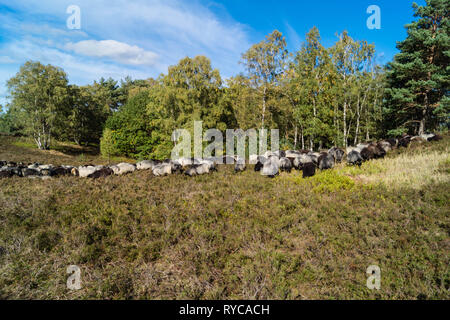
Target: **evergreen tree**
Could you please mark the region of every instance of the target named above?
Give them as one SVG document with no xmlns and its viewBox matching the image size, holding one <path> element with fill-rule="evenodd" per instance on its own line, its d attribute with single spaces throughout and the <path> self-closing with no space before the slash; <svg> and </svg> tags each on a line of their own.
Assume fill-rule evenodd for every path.
<svg viewBox="0 0 450 320">
<path fill-rule="evenodd" d="M 410 24 L 406 25 L 408 36 L 404 41 L 398 43 L 397 47 L 401 52 L 394 57 L 394 61 L 387 66 L 387 83 L 385 107 L 385 115 L 386 119 L 385 130 L 391 130 L 391 133 L 398 133 L 402 130 L 423 135 L 424 131 L 436 129 L 437 125 L 449 117 L 449 98 L 450 31 L 449 8 L 449 0 L 426 0 L 426 6 L 419 6 L 414 2 L 413 7 L 415 11 L 414 16 L 419 18 Z"/>
</svg>

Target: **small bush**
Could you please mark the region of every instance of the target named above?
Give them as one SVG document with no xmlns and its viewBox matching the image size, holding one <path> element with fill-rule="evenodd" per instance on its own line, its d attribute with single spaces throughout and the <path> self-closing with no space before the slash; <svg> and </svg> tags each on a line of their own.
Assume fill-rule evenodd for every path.
<svg viewBox="0 0 450 320">
<path fill-rule="evenodd" d="M 327 170 L 321 172 L 314 176 L 310 178 L 304 179 L 300 177 L 294 178 L 298 184 L 309 184 L 313 192 L 319 193 L 332 192 L 336 192 L 340 190 L 349 190 L 355 188 L 355 182 L 349 177 L 339 173 L 334 170 Z"/>
</svg>

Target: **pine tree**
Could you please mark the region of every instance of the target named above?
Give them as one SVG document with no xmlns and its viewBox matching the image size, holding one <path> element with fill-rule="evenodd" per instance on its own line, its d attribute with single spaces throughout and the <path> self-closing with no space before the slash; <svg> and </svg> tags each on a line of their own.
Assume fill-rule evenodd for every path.
<svg viewBox="0 0 450 320">
<path fill-rule="evenodd" d="M 450 36 L 449 4 L 448 0 L 426 0 L 426 6 L 419 6 L 414 2 L 413 7 L 415 11 L 414 16 L 419 18 L 410 24 L 406 25 L 408 36 L 404 41 L 398 43 L 397 47 L 401 52 L 394 57 L 394 61 L 387 66 L 387 84 L 385 106 L 385 117 L 387 121 L 385 130 L 391 130 L 391 133 L 398 133 L 402 131 L 409 131 L 413 133 L 422 134 L 427 130 L 435 129 L 446 118 L 450 116 L 448 103 L 449 91 Z"/>
</svg>

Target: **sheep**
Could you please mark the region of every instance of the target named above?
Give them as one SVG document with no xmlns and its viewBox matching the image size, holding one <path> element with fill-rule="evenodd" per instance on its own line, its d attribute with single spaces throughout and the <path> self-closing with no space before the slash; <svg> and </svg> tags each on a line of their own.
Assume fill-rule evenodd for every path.
<svg viewBox="0 0 450 320">
<path fill-rule="evenodd" d="M 210 168 L 209 164 L 205 163 L 197 165 L 195 165 L 195 169 L 198 176 L 199 175 L 206 174 L 210 172 Z"/>
<path fill-rule="evenodd" d="M 360 150 L 360 151 L 365 148 L 366 148 L 371 144 L 367 143 L 360 143 L 356 145 L 356 148 Z"/>
<path fill-rule="evenodd" d="M 16 167 L 17 165 L 17 163 L 12 161 L 7 161 L 6 164 L 6 166 L 12 168 L 12 167 Z"/>
<path fill-rule="evenodd" d="M 110 168 L 101 168 L 92 173 L 87 176 L 89 178 L 98 179 L 96 178 L 105 177 L 114 174 L 114 171 Z"/>
<path fill-rule="evenodd" d="M 307 163 L 303 166 L 302 171 L 303 171 L 302 176 L 303 178 L 310 177 L 314 176 L 315 174 L 316 165 L 314 163 L 310 162 L 308 163 Z"/>
<path fill-rule="evenodd" d="M 79 172 L 78 168 L 75 168 L 75 167 L 71 169 L 71 175 L 74 176 L 79 176 Z"/>
<path fill-rule="evenodd" d="M 195 164 L 193 165 L 184 172 L 186 175 L 191 176 L 206 174 L 210 172 L 210 165 L 207 163 L 204 163 L 200 164 Z"/>
<path fill-rule="evenodd" d="M 149 170 L 153 169 L 153 168 L 156 164 L 160 163 L 160 161 L 152 160 L 144 160 L 142 161 L 137 163 L 136 165 L 136 169 L 139 170 Z"/>
<path fill-rule="evenodd" d="M 136 170 L 136 166 L 132 164 L 126 163 L 123 162 L 116 165 L 114 165 L 110 167 L 113 171 L 115 175 L 121 175 L 134 172 Z"/>
<path fill-rule="evenodd" d="M 249 155 L 249 164 L 256 164 L 258 161 L 258 157 L 260 156 L 253 154 L 251 155 Z"/>
<path fill-rule="evenodd" d="M 374 153 L 372 149 L 372 148 L 365 147 L 361 150 L 360 154 L 363 160 L 365 161 L 370 160 L 374 158 Z"/>
<path fill-rule="evenodd" d="M 301 155 L 301 152 L 300 151 L 292 150 L 289 150 L 285 151 L 285 157 L 289 158 L 293 158 L 297 157 Z"/>
<path fill-rule="evenodd" d="M 254 170 L 256 172 L 260 172 L 263 167 L 264 164 L 267 160 L 267 158 L 263 156 L 257 156 L 257 161 L 255 165 Z"/>
<path fill-rule="evenodd" d="M 392 145 L 386 140 L 382 140 L 384 141 L 380 141 L 378 144 L 386 153 L 392 150 Z"/>
<path fill-rule="evenodd" d="M 407 148 L 411 141 L 411 136 L 407 135 L 403 135 L 398 141 L 398 147 L 403 147 Z"/>
<path fill-rule="evenodd" d="M 27 168 L 34 169 L 38 169 L 41 164 L 37 163 L 31 163 L 33 164 L 28 164 Z"/>
<path fill-rule="evenodd" d="M 206 159 L 204 159 L 201 161 L 201 165 L 206 165 L 208 169 L 208 173 L 210 171 L 217 171 L 216 165 L 214 161 Z"/>
<path fill-rule="evenodd" d="M 333 168 L 334 166 L 335 159 L 334 158 L 331 154 L 327 153 L 322 153 L 320 156 L 318 161 L 320 170 L 324 170 Z"/>
<path fill-rule="evenodd" d="M 436 135 L 432 134 L 423 134 L 419 136 L 421 137 L 421 138 L 426 141 L 431 141 L 428 139 L 431 139 Z"/>
<path fill-rule="evenodd" d="M 312 157 L 306 154 L 301 154 L 300 156 L 295 158 L 293 162 L 293 166 L 298 170 L 301 170 L 306 163 L 308 163 L 313 162 L 313 161 Z"/>
<path fill-rule="evenodd" d="M 92 174 L 96 171 L 101 169 L 105 167 L 101 166 L 95 166 L 90 165 L 86 166 L 82 166 L 78 167 L 78 176 L 81 177 L 87 177 Z M 112 166 L 111 168 L 114 170 Z"/>
<path fill-rule="evenodd" d="M 5 166 L 0 169 L 0 178 L 4 178 L 13 176 L 14 175 L 11 169 L 11 168 Z"/>
<path fill-rule="evenodd" d="M 269 177 L 272 178 L 279 174 L 280 162 L 277 156 L 269 156 L 269 157 L 265 163 L 264 164 L 261 173 L 261 175 L 264 175 Z"/>
<path fill-rule="evenodd" d="M 386 141 L 390 144 L 392 149 L 395 149 L 398 145 L 398 140 L 394 138 L 390 138 L 385 140 Z"/>
<path fill-rule="evenodd" d="M 269 158 L 269 157 L 274 156 L 278 157 L 277 153 L 271 151 L 267 151 L 264 153 L 264 157 Z"/>
<path fill-rule="evenodd" d="M 196 165 L 192 166 L 191 166 L 184 171 L 184 174 L 192 177 L 193 176 L 197 175 L 196 169 L 195 166 Z"/>
<path fill-rule="evenodd" d="M 157 165 L 152 169 L 152 171 L 153 175 L 158 176 L 163 176 L 172 174 L 172 165 L 168 163 L 162 163 Z"/>
<path fill-rule="evenodd" d="M 70 175 L 72 167 L 66 166 L 60 166 L 58 167 L 52 168 L 50 171 L 50 176 L 57 176 L 66 175 Z"/>
<path fill-rule="evenodd" d="M 258 161 L 255 165 L 254 170 L 256 172 L 262 171 L 261 170 L 263 167 L 264 166 L 262 162 Z"/>
<path fill-rule="evenodd" d="M 277 150 L 279 151 L 275 151 L 274 154 L 276 156 L 280 158 L 286 157 L 286 152 L 282 150 Z"/>
<path fill-rule="evenodd" d="M 375 159 L 384 158 L 384 157 L 386 154 L 386 152 L 380 144 L 376 143 L 372 143 L 366 148 L 369 149 L 369 152 L 364 151 L 364 153 L 368 155 L 369 157 L 372 156 L 370 159 Z M 361 151 L 361 155 L 364 157 L 362 150 Z"/>
<path fill-rule="evenodd" d="M 315 152 L 309 152 L 307 155 L 311 158 L 312 162 L 316 165 L 318 164 L 318 159 L 320 155 L 319 153 Z"/>
<path fill-rule="evenodd" d="M 40 175 L 45 176 L 50 176 L 51 174 L 51 170 L 53 169 L 53 165 L 49 164 L 47 165 L 39 165 L 37 169 L 40 173 Z"/>
<path fill-rule="evenodd" d="M 345 152 L 343 149 L 336 147 L 332 147 L 332 148 L 328 150 L 328 152 L 333 158 L 336 163 L 340 163 L 342 160 L 345 154 Z"/>
<path fill-rule="evenodd" d="M 183 170 L 183 168 L 181 164 L 176 160 L 171 160 L 167 163 L 171 165 L 171 173 L 181 173 Z"/>
<path fill-rule="evenodd" d="M 289 159 L 285 157 L 281 157 L 280 160 L 280 167 L 281 171 L 285 171 L 290 173 L 292 169 L 292 163 Z"/>
<path fill-rule="evenodd" d="M 177 159 L 177 162 L 184 168 L 189 166 L 192 165 L 192 159 L 190 158 L 181 158 Z"/>
<path fill-rule="evenodd" d="M 361 166 L 363 159 L 361 155 L 358 151 L 354 150 L 347 154 L 347 162 L 352 165 L 356 165 Z"/>
<path fill-rule="evenodd" d="M 22 168 L 21 171 L 21 175 L 19 175 L 23 177 L 34 176 L 39 176 L 40 174 L 40 172 L 36 169 L 28 168 Z"/>
</svg>

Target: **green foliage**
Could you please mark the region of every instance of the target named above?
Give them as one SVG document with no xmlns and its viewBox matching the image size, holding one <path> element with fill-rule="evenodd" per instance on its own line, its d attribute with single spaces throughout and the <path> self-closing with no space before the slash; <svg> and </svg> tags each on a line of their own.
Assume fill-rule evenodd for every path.
<svg viewBox="0 0 450 320">
<path fill-rule="evenodd" d="M 125 105 L 121 107 L 119 111 L 113 113 L 106 123 L 106 127 L 103 132 L 103 136 L 101 140 L 101 151 L 104 156 L 123 155 L 139 158 L 148 156 L 152 154 L 159 141 L 152 140 L 152 130 L 150 118 L 146 111 L 147 105 L 150 101 L 149 91 L 143 91 L 130 98 Z"/>
<path fill-rule="evenodd" d="M 19 121 L 18 116 L 11 108 L 8 108 L 2 112 L 0 105 L 0 133 L 12 134 L 19 135 L 23 132 L 23 128 Z"/>
<path fill-rule="evenodd" d="M 315 193 L 331 193 L 340 191 L 345 190 L 351 190 L 355 188 L 355 182 L 349 177 L 337 172 L 336 170 L 324 170 L 312 177 L 304 179 L 299 176 L 293 178 L 296 183 L 306 185 Z"/>
<path fill-rule="evenodd" d="M 230 103 L 224 97 L 226 91 L 222 86 L 222 81 L 218 70 L 212 68 L 209 60 L 201 55 L 192 59 L 188 58 L 182 59 L 179 64 L 169 68 L 168 74 L 155 81 L 150 88 L 141 88 L 135 92 L 123 106 L 108 119 L 106 125 L 108 142 L 102 140 L 102 145 L 106 147 L 110 142 L 114 143 L 114 154 L 120 154 L 135 158 L 150 158 L 163 159 L 169 157 L 173 146 L 171 139 L 172 132 L 176 129 L 189 129 L 193 135 L 193 120 L 203 120 L 203 129 L 214 128 L 221 130 L 231 127 L 235 124 L 233 111 Z"/>
<path fill-rule="evenodd" d="M 70 109 L 58 128 L 57 133 L 58 138 L 64 140 L 73 141 L 79 145 L 91 143 L 98 143 L 102 133 L 104 125 L 108 117 L 111 113 L 108 101 L 107 93 L 104 88 L 95 85 L 80 87 L 74 85 L 70 87 Z"/>
<path fill-rule="evenodd" d="M 67 76 L 62 69 L 49 65 L 45 66 L 38 62 L 27 61 L 15 76 L 8 80 L 7 85 L 12 98 L 11 109 L 18 122 L 23 128 L 23 133 L 27 134 L 33 137 L 37 145 L 41 149 L 49 149 L 53 130 L 57 124 L 64 116 L 67 111 L 68 103 L 68 83 Z"/>
<path fill-rule="evenodd" d="M 421 134 L 428 130 L 436 130 L 440 124 L 447 124 L 450 116 L 450 109 L 448 105 L 450 80 L 449 76 L 450 54 L 450 21 L 448 13 L 448 0 L 426 0 L 426 6 L 413 5 L 415 12 L 414 16 L 419 19 L 405 26 L 409 36 L 403 41 L 398 43 L 397 47 L 401 52 L 394 57 L 394 61 L 388 64 L 386 73 L 387 79 L 386 95 L 384 113 L 385 120 L 384 125 L 385 131 L 403 127 L 408 128 L 409 132 Z"/>
<path fill-rule="evenodd" d="M 100 141 L 100 151 L 103 156 L 109 158 L 116 155 L 120 154 L 120 153 L 117 149 L 114 139 L 112 130 L 108 128 L 104 128 L 103 135 Z"/>
<path fill-rule="evenodd" d="M 172 132 L 176 129 L 186 129 L 193 133 L 194 120 L 203 120 L 203 129 L 216 128 L 223 131 L 228 128 L 276 128 L 280 130 L 280 141 L 283 148 L 321 149 L 358 143 L 388 136 L 396 136 L 407 131 L 411 133 L 422 133 L 426 130 L 445 129 L 450 126 L 450 107 L 448 67 L 449 63 L 449 22 L 445 0 L 427 0 L 427 6 L 414 6 L 418 19 L 407 26 L 408 37 L 397 45 L 400 52 L 384 71 L 377 63 L 375 47 L 363 40 L 355 40 L 345 31 L 339 34 L 339 39 L 328 49 L 322 45 L 319 30 L 314 27 L 305 35 L 305 41 L 297 52 L 288 52 L 285 38 L 277 29 L 243 53 L 241 62 L 245 67 L 245 72 L 230 78 L 224 86 L 219 70 L 213 69 L 207 56 L 185 57 L 157 79 L 135 80 L 127 77 L 118 84 L 117 80 L 103 78 L 86 87 L 68 86 L 65 73 L 56 67 L 27 62 L 16 76 L 9 80 L 8 84 L 13 100 L 6 113 L 0 113 L 0 131 L 11 133 L 19 132 L 33 137 L 40 148 L 48 149 L 51 136 L 85 145 L 97 144 L 102 134 L 102 153 L 106 155 L 123 155 L 135 158 L 168 158 L 173 147 Z"/>
<path fill-rule="evenodd" d="M 264 40 L 254 45 L 246 52 L 242 56 L 242 62 L 246 68 L 249 76 L 247 76 L 250 87 L 254 89 L 259 101 L 259 112 L 261 121 L 260 128 L 268 127 L 272 122 L 270 118 L 276 113 L 277 104 L 270 105 L 270 100 L 274 90 L 284 72 L 287 65 L 287 61 L 289 54 L 286 48 L 286 41 L 283 35 L 278 30 L 274 30 L 271 34 L 267 35 Z"/>
</svg>

